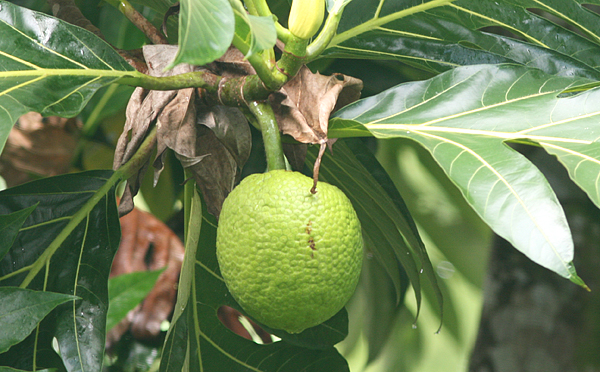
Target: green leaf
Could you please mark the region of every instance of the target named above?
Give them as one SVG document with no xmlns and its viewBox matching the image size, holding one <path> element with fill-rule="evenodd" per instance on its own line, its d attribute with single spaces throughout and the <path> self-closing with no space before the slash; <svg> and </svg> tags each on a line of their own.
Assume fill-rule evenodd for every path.
<svg viewBox="0 0 600 372">
<path fill-rule="evenodd" d="M 548 73 L 563 76 L 581 76 L 596 79 L 600 78 L 599 40 L 600 40 L 599 16 L 582 7 L 580 2 L 573 0 L 489 0 L 471 1 L 433 0 L 429 1 L 411 0 L 392 2 L 361 0 L 354 0 L 348 6 L 342 17 L 338 31 L 324 55 L 331 57 L 399 60 L 413 66 L 433 72 L 439 73 L 458 66 L 480 64 L 515 63 L 541 69 Z M 564 22 L 583 31 L 589 38 L 566 29 L 547 19 L 527 10 L 531 8 L 540 9 L 558 16 Z M 508 36 L 491 34 L 480 29 L 493 26 L 501 28 Z"/>
<path fill-rule="evenodd" d="M 179 18 L 179 47 L 178 52 L 174 60 L 167 68 L 171 68 L 180 63 L 186 63 L 194 65 L 204 65 L 217 59 L 225 53 L 232 42 L 235 26 L 235 20 L 233 10 L 228 0 L 182 0 Z"/>
<path fill-rule="evenodd" d="M 273 17 L 261 17 L 248 14 L 242 4 L 237 0 L 230 0 L 231 5 L 235 14 L 236 24 L 235 34 L 250 47 L 246 57 L 264 50 L 272 48 L 275 44 L 277 40 L 277 35 L 275 25 L 275 21 Z"/>
<path fill-rule="evenodd" d="M 32 205 L 32 206 L 16 212 L 5 215 L 0 215 L 0 234 L 3 238 L 0 242 L 0 261 L 4 257 L 12 245 L 20 229 L 27 218 L 36 207 L 36 205 Z"/>
<path fill-rule="evenodd" d="M 142 302 L 154 286 L 159 276 L 165 270 L 161 269 L 162 270 L 135 272 L 121 275 L 108 279 L 108 289 L 109 305 L 107 313 L 106 329 L 108 331 L 122 320 L 126 316 L 128 312 L 134 309 L 138 304 Z"/>
<path fill-rule="evenodd" d="M 200 199 L 196 192 L 192 206 L 188 241 L 186 245 L 186 259 L 188 252 L 196 252 L 195 260 L 191 259 L 184 260 L 177 303 L 173 323 L 166 340 L 161 363 L 160 371 L 181 371 L 182 369 L 192 371 L 234 370 L 245 371 L 280 371 L 282 365 L 286 365 L 286 371 L 303 371 L 309 369 L 313 371 L 349 371 L 345 361 L 331 345 L 325 349 L 314 350 L 292 345 L 284 340 L 266 345 L 258 345 L 231 332 L 217 319 L 217 310 L 224 305 L 240 308 L 231 297 L 220 274 L 216 257 L 216 222 L 214 217 L 207 213 L 205 206 L 200 206 Z M 199 232 L 201 224 L 201 231 L 199 240 L 192 237 L 194 231 Z M 204 221 L 195 221 L 194 216 L 201 217 Z M 328 332 L 339 333 L 335 329 Z M 197 248 L 192 248 L 192 244 L 196 244 Z"/>
<path fill-rule="evenodd" d="M 52 348 L 52 339 L 56 337 L 64 364 L 68 371 L 100 370 L 103 358 L 108 301 L 107 284 L 111 263 L 119 244 L 120 228 L 113 186 L 110 171 L 92 171 L 49 178 L 32 182 L 0 192 L 0 213 L 5 214 L 38 204 L 21 229 L 15 242 L 0 264 L 0 286 L 21 286 L 29 273 L 36 274 L 28 285 L 30 289 L 60 293 L 81 298 L 60 306 L 40 325 L 39 337 L 30 337 L 10 350 L 5 359 L 17 361 L 20 365 L 10 365 L 19 368 L 31 368 L 37 350 L 37 367 L 58 367 L 54 364 L 48 365 Z M 69 221 L 80 221 L 75 224 Z"/>
<path fill-rule="evenodd" d="M 13 287 L 0 287 L 0 297 L 2 300 L 0 303 L 0 325 L 2 332 L 0 335 L 0 353 L 6 352 L 12 346 L 20 342 L 28 336 L 42 319 L 52 310 L 57 306 L 70 300 L 76 300 L 78 297 L 56 293 L 36 291 Z"/>
<path fill-rule="evenodd" d="M 334 137 L 352 136 L 367 132 L 379 137 L 406 137 L 418 142 L 429 151 L 479 215 L 497 233 L 534 261 L 574 281 L 580 281 L 572 267 L 573 243 L 563 210 L 544 176 L 523 156 L 506 145 L 506 141 L 537 143 L 550 150 L 560 148 L 570 155 L 558 155 L 560 160 L 566 163 L 571 176 L 591 197 L 598 192 L 598 184 L 584 183 L 595 176 L 583 171 L 567 161 L 574 157 L 586 160 L 585 165 L 599 163 L 592 155 L 599 156 L 595 117 L 598 113 L 588 95 L 597 94 L 595 90 L 576 96 L 559 98 L 560 93 L 573 85 L 587 83 L 586 79 L 568 79 L 548 75 L 538 70 L 509 65 L 494 66 L 473 66 L 454 69 L 427 81 L 404 84 L 357 102 L 338 112 L 331 122 L 330 135 Z"/>
<path fill-rule="evenodd" d="M 384 170 L 371 153 L 357 139 L 337 143 L 334 148 L 334 156 L 324 154 L 319 175 L 321 179 L 338 187 L 350 198 L 361 222 L 365 244 L 368 249 L 385 269 L 395 286 L 397 302 L 404 295 L 398 263 L 401 263 L 413 286 L 419 310 L 421 303 L 421 293 L 420 274 L 424 273 L 430 282 L 436 295 L 441 311 L 442 307 L 442 298 L 432 266 L 413 220 L 403 200 Z M 313 148 L 308 154 L 307 159 L 313 163 L 316 158 L 316 153 Z"/>
<path fill-rule="evenodd" d="M 96 90 L 122 77 L 134 74 L 133 69 L 122 57 L 105 42 L 90 32 L 52 17 L 17 6 L 5 1 L 0 2 L 0 67 L 0 152 L 3 148 L 9 132 L 19 116 L 30 111 L 36 111 L 46 116 L 53 115 L 72 117 L 79 113 Z"/>
</svg>

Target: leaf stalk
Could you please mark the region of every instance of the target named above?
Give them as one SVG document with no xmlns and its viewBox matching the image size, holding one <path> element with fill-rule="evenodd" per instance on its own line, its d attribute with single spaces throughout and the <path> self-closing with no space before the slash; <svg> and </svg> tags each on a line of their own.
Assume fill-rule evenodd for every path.
<svg viewBox="0 0 600 372">
<path fill-rule="evenodd" d="M 153 44 L 168 44 L 168 40 L 162 34 L 159 30 L 131 5 L 128 0 L 110 0 L 109 3 L 114 6 L 131 22 L 147 36 Z"/>
</svg>

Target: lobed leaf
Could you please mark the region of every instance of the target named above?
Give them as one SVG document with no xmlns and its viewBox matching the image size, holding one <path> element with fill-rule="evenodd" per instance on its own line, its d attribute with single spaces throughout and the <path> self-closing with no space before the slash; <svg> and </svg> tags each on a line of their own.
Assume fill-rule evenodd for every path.
<svg viewBox="0 0 600 372">
<path fill-rule="evenodd" d="M 567 167 L 571 176 L 598 205 L 598 184 L 589 180 L 599 173 L 598 160 L 591 156 L 598 156 L 598 125 L 592 121 L 598 113 L 588 100 L 597 90 L 592 90 L 583 94 L 561 98 L 560 93 L 576 84 L 588 83 L 585 79 L 562 78 L 549 75 L 535 69 L 509 65 L 475 66 L 458 68 L 426 81 L 403 84 L 351 105 L 337 113 L 331 121 L 330 133 L 339 137 L 370 133 L 378 137 L 405 137 L 415 140 L 429 151 L 475 210 L 492 229 L 537 263 L 583 285 L 572 266 L 573 244 L 569 228 L 558 200 L 541 172 L 524 157 L 506 145 L 507 141 L 536 143 L 554 152 Z M 574 162 L 576 157 L 586 161 Z"/>
<path fill-rule="evenodd" d="M 362 0 L 354 0 L 348 6 L 342 17 L 338 31 L 324 55 L 330 57 L 398 60 L 418 68 L 438 73 L 463 65 L 513 63 L 538 68 L 548 73 L 561 76 L 580 76 L 596 79 L 600 78 L 600 62 L 599 55 L 600 39 L 599 16 L 581 6 L 584 1 L 568 0 L 432 0 L 428 1 L 410 0 L 393 2 Z M 535 9 L 551 13 L 582 33 L 577 33 L 562 27 L 530 10 Z M 496 27 L 501 35 L 483 31 L 490 27 Z"/>
<path fill-rule="evenodd" d="M 0 234 L 3 238 L 0 242 L 0 259 L 1 261 L 12 245 L 17 236 L 20 229 L 27 218 L 36 207 L 35 204 L 29 207 L 6 215 L 0 215 Z"/>
<path fill-rule="evenodd" d="M 133 68 L 113 49 L 106 43 L 90 32 L 52 17 L 17 6 L 5 1 L 0 1 L 0 90 L 0 153 L 3 148 L 11 128 L 19 117 L 29 111 L 38 112 L 45 116 L 54 115 L 65 117 L 75 116 L 81 111 L 96 90 L 123 77 L 133 73 Z"/>
<path fill-rule="evenodd" d="M 108 332 L 126 316 L 129 311 L 133 310 L 136 306 L 142 302 L 154 286 L 159 276 L 165 269 L 160 270 L 136 272 L 116 276 L 108 280 L 108 288 L 109 304 L 107 312 L 106 328 Z"/>
<path fill-rule="evenodd" d="M 40 326 L 38 336 L 28 338 L 4 355 L 0 355 L 0 360 L 9 360 L 20 365 L 10 365 L 19 368 L 31 368 L 37 351 L 38 367 L 57 367 L 53 358 L 52 339 L 57 338 L 63 362 L 68 371 L 100 370 L 103 358 L 108 301 L 107 284 L 111 263 L 119 243 L 120 233 L 114 190 L 106 186 L 108 177 L 113 173 L 108 171 L 93 171 L 38 180 L 0 192 L 0 213 L 5 214 L 37 204 L 36 208 L 26 220 L 15 242 L 0 264 L 0 286 L 24 286 L 24 280 L 42 257 L 40 269 L 27 286 L 35 290 L 60 293 L 80 297 L 57 308 Z M 71 220 L 83 213 L 83 218 L 72 231 L 66 230 Z"/>
</svg>

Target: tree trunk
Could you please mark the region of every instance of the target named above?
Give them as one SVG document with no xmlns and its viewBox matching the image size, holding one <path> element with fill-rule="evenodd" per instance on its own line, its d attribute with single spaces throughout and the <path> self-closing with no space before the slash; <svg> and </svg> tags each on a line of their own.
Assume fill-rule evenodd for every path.
<svg viewBox="0 0 600 372">
<path fill-rule="evenodd" d="M 490 264 L 484 290 L 484 303 L 478 336 L 471 358 L 469 372 L 600 372 L 600 212 L 570 180 L 567 174 L 554 158 L 535 150 L 529 157 L 543 171 L 555 190 L 564 208 L 572 231 L 575 244 L 575 265 L 580 276 L 593 291 L 588 292 L 550 271 L 535 264 L 501 238 L 496 238 L 493 245 Z"/>
</svg>

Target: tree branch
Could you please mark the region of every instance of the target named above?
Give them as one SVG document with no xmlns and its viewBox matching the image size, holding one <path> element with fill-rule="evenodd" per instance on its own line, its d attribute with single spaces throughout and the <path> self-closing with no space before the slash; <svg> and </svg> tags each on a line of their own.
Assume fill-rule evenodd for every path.
<svg viewBox="0 0 600 372">
<path fill-rule="evenodd" d="M 126 0 L 117 0 L 119 1 L 109 0 L 107 2 L 117 8 L 122 14 L 148 37 L 153 44 L 168 44 L 166 37 L 151 23 L 140 13 Z"/>
<path fill-rule="evenodd" d="M 52 12 L 55 17 L 85 29 L 93 33 L 104 40 L 105 39 L 100 30 L 89 21 L 81 12 L 79 8 L 75 5 L 74 0 L 48 0 L 48 4 L 50 5 Z"/>
<path fill-rule="evenodd" d="M 107 41 L 99 29 L 88 20 L 81 12 L 79 8 L 75 3 L 74 0 L 47 0 L 54 16 L 73 25 L 83 28 L 93 33 L 104 41 Z M 113 47 L 129 64 L 137 70 L 143 72 L 147 72 L 147 67 L 145 63 L 142 59 L 129 51 L 121 50 Z"/>
</svg>

